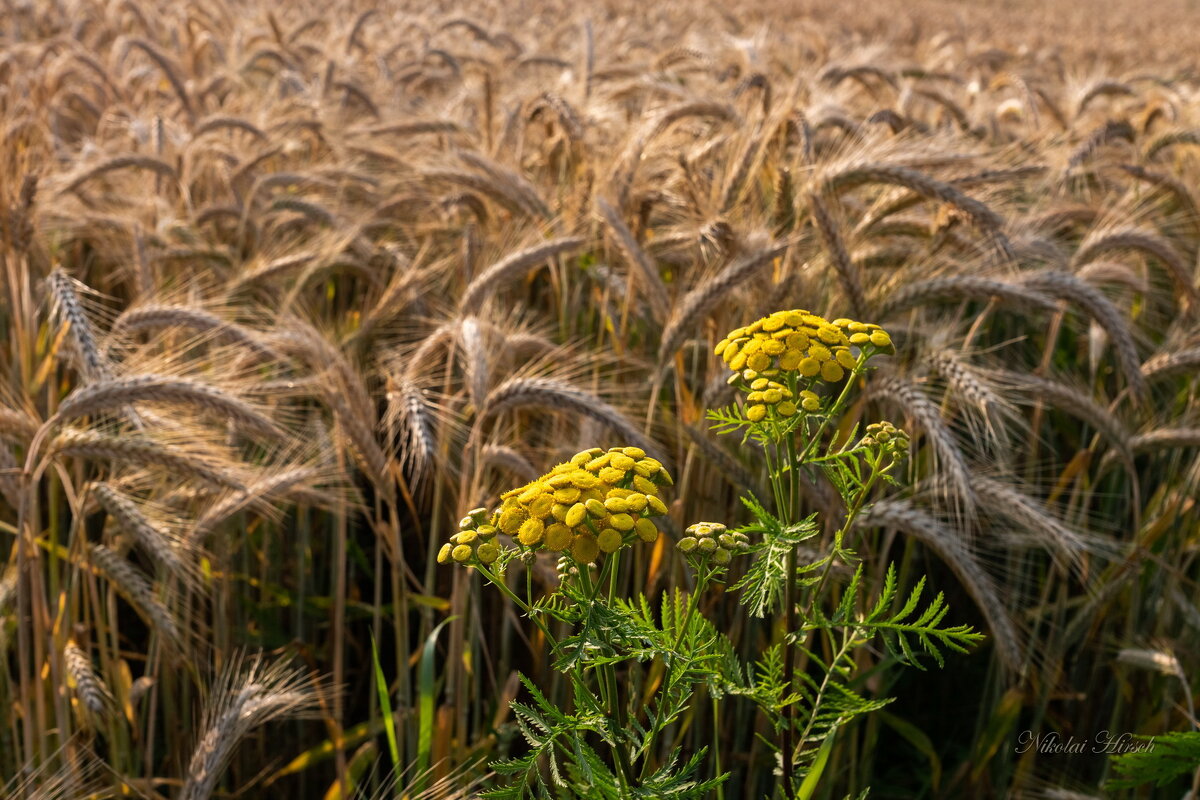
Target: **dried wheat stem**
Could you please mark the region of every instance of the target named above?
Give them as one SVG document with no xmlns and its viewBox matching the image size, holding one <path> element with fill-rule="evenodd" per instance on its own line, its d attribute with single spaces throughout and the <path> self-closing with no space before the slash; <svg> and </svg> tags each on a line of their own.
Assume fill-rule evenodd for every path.
<svg viewBox="0 0 1200 800">
<path fill-rule="evenodd" d="M 839 228 L 828 207 L 816 193 L 810 193 L 808 199 L 814 222 L 840 283 L 856 319 L 863 319 L 867 317 L 868 305 L 858 266 L 852 261 Z"/>
<path fill-rule="evenodd" d="M 596 206 L 608 227 L 616 240 L 625 259 L 635 268 L 656 319 L 661 320 L 665 319 L 669 309 L 669 299 L 666 287 L 658 270 L 649 257 L 635 239 L 632 232 L 610 203 L 601 197 L 596 197 Z"/>
</svg>

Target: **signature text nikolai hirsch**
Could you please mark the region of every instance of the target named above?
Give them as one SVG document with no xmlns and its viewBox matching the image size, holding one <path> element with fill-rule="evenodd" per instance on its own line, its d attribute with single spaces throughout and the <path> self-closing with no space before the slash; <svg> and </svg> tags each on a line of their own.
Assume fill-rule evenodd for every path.
<svg viewBox="0 0 1200 800">
<path fill-rule="evenodd" d="M 1136 752 L 1147 752 L 1154 749 L 1153 739 L 1143 740 L 1137 739 L 1130 733 L 1117 734 L 1104 730 L 1089 738 L 1077 738 L 1072 735 L 1065 739 L 1057 732 L 1042 733 L 1036 734 L 1029 730 L 1019 733 L 1015 752 L 1024 753 L 1033 750 L 1040 754 L 1050 755 L 1105 754 L 1120 754 Z"/>
</svg>

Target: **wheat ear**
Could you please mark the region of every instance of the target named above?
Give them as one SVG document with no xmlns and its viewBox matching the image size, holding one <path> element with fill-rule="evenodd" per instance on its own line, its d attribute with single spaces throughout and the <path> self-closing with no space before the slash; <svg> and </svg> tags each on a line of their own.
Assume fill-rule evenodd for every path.
<svg viewBox="0 0 1200 800">
<path fill-rule="evenodd" d="M 49 453 L 75 457 L 112 461 L 121 464 L 130 463 L 146 466 L 158 466 L 172 472 L 176 478 L 187 476 L 212 485 L 242 490 L 243 486 L 239 479 L 225 471 L 208 457 L 192 453 L 176 452 L 167 445 L 139 435 L 113 435 L 88 429 L 69 428 L 61 432 L 50 444 Z"/>
<path fill-rule="evenodd" d="M 95 671 L 91 660 L 74 639 L 68 639 L 63 651 L 64 665 L 73 682 L 77 697 L 90 712 L 97 715 L 106 715 L 115 702 L 104 681 Z"/>
<path fill-rule="evenodd" d="M 666 287 L 656 267 L 634 237 L 632 232 L 610 203 L 601 197 L 596 197 L 596 206 L 609 229 L 616 240 L 624 257 L 635 269 L 644 287 L 651 308 L 657 320 L 665 319 L 668 311 L 669 301 Z"/>
<path fill-rule="evenodd" d="M 844 239 L 834 218 L 827 206 L 816 193 L 810 193 L 808 199 L 814 222 L 819 233 L 823 244 L 829 255 L 831 263 L 856 318 L 861 319 L 866 317 L 868 306 L 858 267 L 854 264 L 846 247 Z"/>
<path fill-rule="evenodd" d="M 69 420 L 141 402 L 147 403 L 191 406 L 223 417 L 247 431 L 272 439 L 283 439 L 287 435 L 274 422 L 245 402 L 216 387 L 190 379 L 149 374 L 123 378 L 111 378 L 97 381 L 74 391 L 62 401 L 55 416 L 55 420 Z"/>
<path fill-rule="evenodd" d="M 496 290 L 498 285 L 550 259 L 575 251 L 585 243 L 582 237 L 565 237 L 530 247 L 512 254 L 493 264 L 472 280 L 464 292 L 459 304 L 459 311 L 465 314 L 476 314 L 486 298 Z"/>
<path fill-rule="evenodd" d="M 1200 293 L 1195 286 L 1191 268 L 1172 243 L 1159 235 L 1134 228 L 1120 228 L 1090 236 L 1084 240 L 1072 260 L 1074 265 L 1082 266 L 1097 258 L 1103 253 L 1124 250 L 1133 250 L 1141 252 L 1161 262 L 1167 269 L 1178 289 L 1183 293 L 1185 309 L 1194 309 L 1200 302 Z"/>
<path fill-rule="evenodd" d="M 130 498 L 124 495 L 108 484 L 99 483 L 92 486 L 92 492 L 101 506 L 116 522 L 120 529 L 129 535 L 162 566 L 187 583 L 194 584 L 198 581 L 196 570 L 185 563 L 177 545 L 173 538 L 153 524 Z"/>
<path fill-rule="evenodd" d="M 938 300 L 970 300 L 985 301 L 993 299 L 1021 308 L 1032 308 L 1050 312 L 1056 309 L 1055 301 L 1045 294 L 1023 286 L 995 279 L 966 275 L 956 275 L 908 282 L 887 296 L 880 313 L 883 319 L 905 310 Z"/>
<path fill-rule="evenodd" d="M 1099 290 L 1072 274 L 1054 270 L 1046 270 L 1027 275 L 1022 282 L 1026 286 L 1080 306 L 1104 329 L 1113 344 L 1121 370 L 1135 396 L 1142 400 L 1148 399 L 1148 386 L 1141 372 L 1141 364 L 1132 333 L 1123 316 L 1113 303 Z"/>
<path fill-rule="evenodd" d="M 205 727 L 188 766 L 186 779 L 179 796 L 180 800 L 209 800 L 221 775 L 239 744 L 253 729 L 273 719 L 285 717 L 308 717 L 319 710 L 319 695 L 312 687 L 310 679 L 301 672 L 289 668 L 283 661 L 268 666 L 259 655 L 246 664 L 242 658 L 232 659 L 212 686 L 204 715 Z"/>
<path fill-rule="evenodd" d="M 159 600 L 150 583 L 139 570 L 115 552 L 101 544 L 91 543 L 88 548 L 90 562 L 103 574 L 122 597 L 159 633 L 174 646 L 180 646 L 183 640 L 174 618 L 165 605 Z"/>
<path fill-rule="evenodd" d="M 57 315 L 68 327 L 68 334 L 80 361 L 80 370 L 85 380 L 92 381 L 108 376 L 110 368 L 101 354 L 93 326 L 85 313 L 79 300 L 78 291 L 79 284 L 62 270 L 55 268 L 48 277 L 48 285 Z"/>
<path fill-rule="evenodd" d="M 509 409 L 532 407 L 572 411 L 607 425 L 619 436 L 619 440 L 652 451 L 657 449 L 634 424 L 612 406 L 594 395 L 564 382 L 546 378 L 512 377 L 495 387 L 489 395 L 483 411 L 480 416 L 483 421 Z"/>
<path fill-rule="evenodd" d="M 678 350 L 684 336 L 690 327 L 700 322 L 714 306 L 730 292 L 734 290 L 756 273 L 770 264 L 788 248 L 787 243 L 772 246 L 732 262 L 719 272 L 689 291 L 677 304 L 662 335 L 658 356 L 659 362 L 663 363 Z"/>
<path fill-rule="evenodd" d="M 275 360 L 278 356 L 261 341 L 257 333 L 240 325 L 223 320 L 213 313 L 194 307 L 171 305 L 144 305 L 124 312 L 114 321 L 110 333 L 114 335 L 173 327 L 187 328 L 211 335 L 219 341 L 247 348 L 263 359 Z"/>
<path fill-rule="evenodd" d="M 919 387 L 899 376 L 886 374 L 871 382 L 870 391 L 872 397 L 889 400 L 914 419 L 925 433 L 934 453 L 938 470 L 945 475 L 954 491 L 952 498 L 957 510 L 962 512 L 969 518 L 973 515 L 975 500 L 970 468 L 953 434 L 942 418 L 940 410 Z"/>
</svg>

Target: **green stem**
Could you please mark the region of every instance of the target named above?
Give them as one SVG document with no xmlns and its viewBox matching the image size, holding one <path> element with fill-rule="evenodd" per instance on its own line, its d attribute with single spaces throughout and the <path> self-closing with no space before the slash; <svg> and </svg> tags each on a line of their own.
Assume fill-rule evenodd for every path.
<svg viewBox="0 0 1200 800">
<path fill-rule="evenodd" d="M 710 694 L 710 698 L 712 710 L 712 747 L 714 759 L 714 777 L 719 777 L 722 773 L 720 747 L 719 704 L 716 698 Z M 717 800 L 724 800 L 724 782 L 717 784 Z"/>
<path fill-rule="evenodd" d="M 835 401 L 822 418 L 815 432 L 805 441 L 802 449 L 797 454 L 793 436 L 784 437 L 785 455 L 788 462 L 788 485 L 786 493 L 787 502 L 780 501 L 785 489 L 778 485 L 779 478 L 772 472 L 772 485 L 776 496 L 777 508 L 781 518 L 790 522 L 798 509 L 799 471 L 821 441 L 830 421 L 838 416 L 848 397 L 851 388 L 862 373 L 867 358 L 861 354 L 858 362 Z M 783 684 L 790 689 L 795 679 L 796 644 L 791 633 L 797 629 L 796 610 L 796 591 L 797 551 L 793 547 L 787 555 L 786 564 L 787 576 L 784 588 L 785 626 L 783 648 Z M 794 718 L 795 710 L 794 703 L 784 707 L 782 783 L 785 794 L 790 793 L 793 779 Z M 811 596 L 803 616 L 806 620 L 811 612 L 813 601 L 823 587 L 833 558 L 827 563 L 818 588 Z M 841 531 L 835 538 L 835 547 L 840 547 Z M 791 387 L 794 393 L 799 389 L 797 384 Z M 847 524 L 853 519 L 848 515 Z"/>
<path fill-rule="evenodd" d="M 834 543 L 834 552 L 824 566 L 821 576 L 814 590 L 810 593 L 804 614 L 805 620 L 811 615 L 812 609 L 820 595 L 831 573 L 836 551 L 840 550 L 845 536 L 849 531 L 879 477 L 889 471 L 892 465 L 880 469 L 878 461 L 868 463 L 871 469 L 870 476 L 848 509 L 846 517 L 842 525 L 835 534 Z"/>
<path fill-rule="evenodd" d="M 475 564 L 474 567 L 486 578 L 511 600 L 518 605 L 543 633 L 552 650 L 557 648 L 558 644 L 557 640 L 545 625 L 539 617 L 537 610 L 517 596 L 507 585 L 504 581 L 482 564 Z"/>
<path fill-rule="evenodd" d="M 708 581 L 712 574 L 704 564 L 697 570 L 697 584 L 689 600 L 689 604 L 679 628 L 672 650 L 677 650 L 682 641 L 689 622 L 698 605 L 700 595 L 706 587 Z"/>
</svg>

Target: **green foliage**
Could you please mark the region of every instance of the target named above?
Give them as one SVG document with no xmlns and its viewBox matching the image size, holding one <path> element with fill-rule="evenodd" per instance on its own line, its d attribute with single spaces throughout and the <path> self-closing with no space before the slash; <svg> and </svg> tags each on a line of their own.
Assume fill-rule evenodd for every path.
<svg viewBox="0 0 1200 800">
<path fill-rule="evenodd" d="M 897 595 L 896 575 L 894 565 L 889 566 L 880 595 L 869 612 L 862 614 L 857 611 L 863 591 L 861 564 L 856 570 L 850 583 L 843 592 L 834 614 L 826 617 L 818 607 L 805 627 L 813 629 L 849 628 L 863 634 L 878 633 L 892 655 L 901 663 L 924 669 L 910 640 L 915 639 L 921 651 L 933 658 L 939 667 L 944 666 L 943 648 L 966 654 L 968 646 L 979 643 L 984 637 L 967 626 L 938 627 L 949 610 L 940 592 L 915 619 L 926 580 L 921 578 L 911 591 L 903 607 L 894 614 L 887 614 Z"/>
<path fill-rule="evenodd" d="M 759 540 L 751 547 L 756 556 L 744 576 L 730 588 L 741 592 L 741 601 L 753 616 L 762 617 L 775 611 L 782 603 L 784 586 L 789 579 L 806 581 L 810 579 L 787 575 L 786 556 L 803 542 L 817 535 L 819 531 L 814 514 L 796 523 L 786 524 L 768 512 L 752 494 L 748 493 L 741 500 L 754 516 L 755 521 L 738 529 Z"/>
<path fill-rule="evenodd" d="M 1112 767 L 1123 776 L 1106 781 L 1105 788 L 1110 790 L 1129 789 L 1151 783 L 1163 788 L 1183 776 L 1191 775 L 1200 770 L 1200 731 L 1183 732 L 1174 732 L 1152 737 L 1140 736 L 1134 737 L 1138 750 L 1114 756 L 1111 760 Z"/>
</svg>

